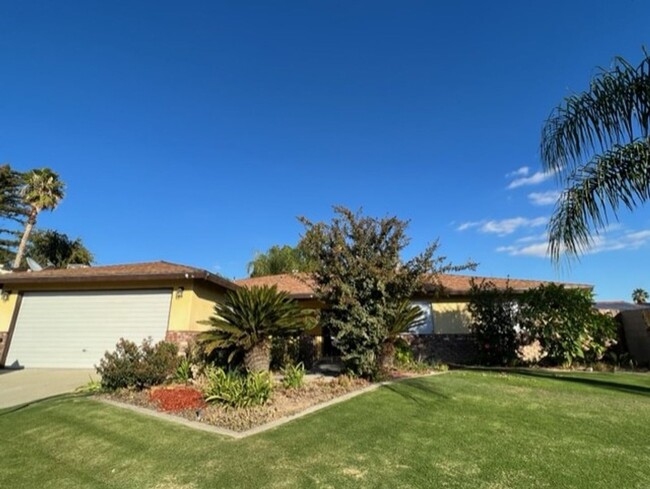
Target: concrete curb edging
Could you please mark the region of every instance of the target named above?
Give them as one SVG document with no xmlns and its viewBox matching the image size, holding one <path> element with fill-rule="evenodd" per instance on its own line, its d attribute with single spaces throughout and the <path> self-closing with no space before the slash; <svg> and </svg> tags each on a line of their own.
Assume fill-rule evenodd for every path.
<svg viewBox="0 0 650 489">
<path fill-rule="evenodd" d="M 311 406 L 300 412 L 285 416 L 269 422 L 244 431 L 237 431 L 197 421 L 189 420 L 185 418 L 122 402 L 106 399 L 93 399 L 96 401 L 116 407 L 126 409 L 141 414 L 185 426 L 194 429 L 217 434 L 234 439 L 241 439 L 270 430 L 333 405 L 341 403 L 366 393 L 376 390 L 380 387 L 403 381 L 445 374 L 446 372 L 435 372 L 431 373 L 376 383 L 370 385 L 361 389 L 350 392 L 330 400 Z"/>
</svg>

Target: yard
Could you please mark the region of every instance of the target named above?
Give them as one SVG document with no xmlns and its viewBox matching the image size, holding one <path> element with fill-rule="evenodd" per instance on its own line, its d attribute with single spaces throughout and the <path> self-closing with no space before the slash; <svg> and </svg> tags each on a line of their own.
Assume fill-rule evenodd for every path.
<svg viewBox="0 0 650 489">
<path fill-rule="evenodd" d="M 163 489 L 277 487 L 402 487 L 495 488 L 518 487 L 650 488 L 650 374 L 553 374 L 544 371 L 501 374 L 493 372 L 457 371 L 444 375 L 400 382 L 329 408 L 263 434 L 236 441 L 182 427 L 81 398 L 67 398 L 45 401 L 20 409 L 0 410 L 0 487 L 15 488 L 158 488 Z"/>
</svg>

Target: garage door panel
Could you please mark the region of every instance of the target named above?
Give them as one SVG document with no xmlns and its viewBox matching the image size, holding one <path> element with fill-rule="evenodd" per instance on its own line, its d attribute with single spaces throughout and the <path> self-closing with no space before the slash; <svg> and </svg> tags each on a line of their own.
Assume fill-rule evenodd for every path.
<svg viewBox="0 0 650 489">
<path fill-rule="evenodd" d="M 139 343 L 143 338 L 152 337 L 155 342 L 164 339 L 167 328 L 171 298 L 171 289 L 159 290 L 59 292 L 33 292 L 24 294 L 13 333 L 6 365 L 12 367 L 26 366 L 31 367 L 91 368 L 98 363 L 105 351 L 114 349 L 115 343 L 122 337 Z"/>
</svg>

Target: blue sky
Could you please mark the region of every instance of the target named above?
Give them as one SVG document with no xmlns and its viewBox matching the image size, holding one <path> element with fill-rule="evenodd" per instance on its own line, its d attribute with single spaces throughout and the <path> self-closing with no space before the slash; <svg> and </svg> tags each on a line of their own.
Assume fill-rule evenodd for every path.
<svg viewBox="0 0 650 489">
<path fill-rule="evenodd" d="M 566 94 L 584 89 L 598 66 L 607 66 L 616 54 L 636 61 L 649 41 L 650 3 L 639 0 L 593 1 L 497 2 L 324 2 L 3 2 L 0 26 L 0 159 L 21 170 L 49 165 L 67 182 L 67 196 L 55 213 L 43 214 L 38 224 L 81 237 L 102 264 L 161 259 L 200 266 L 229 277 L 242 277 L 253 254 L 274 244 L 295 243 L 302 229 L 295 216 L 304 215 L 313 220 L 329 219 L 334 203 L 359 208 L 374 216 L 394 215 L 411 220 L 411 254 L 440 237 L 441 252 L 457 263 L 470 258 L 479 262 L 478 274 L 594 283 L 599 299 L 628 298 L 634 287 L 650 288 L 650 214 L 647 206 L 626 214 L 601 237 L 595 250 L 567 269 L 557 270 L 543 254 L 543 235 L 557 183 L 541 172 L 538 148 L 542 122 Z"/>
</svg>

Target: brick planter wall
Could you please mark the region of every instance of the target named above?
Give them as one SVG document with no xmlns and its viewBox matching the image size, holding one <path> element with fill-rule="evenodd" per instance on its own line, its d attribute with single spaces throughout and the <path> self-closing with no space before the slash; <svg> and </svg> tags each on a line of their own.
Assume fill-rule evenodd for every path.
<svg viewBox="0 0 650 489">
<path fill-rule="evenodd" d="M 179 349 L 179 353 L 184 353 L 189 344 L 194 343 L 199 332 L 187 331 L 167 331 L 165 341 L 173 343 L 177 345 Z"/>
<path fill-rule="evenodd" d="M 410 344 L 416 359 L 420 358 L 432 361 L 437 361 L 445 363 L 468 364 L 472 364 L 476 362 L 478 351 L 477 344 L 474 336 L 470 334 L 434 334 L 430 335 L 408 335 L 404 337 Z"/>
</svg>

